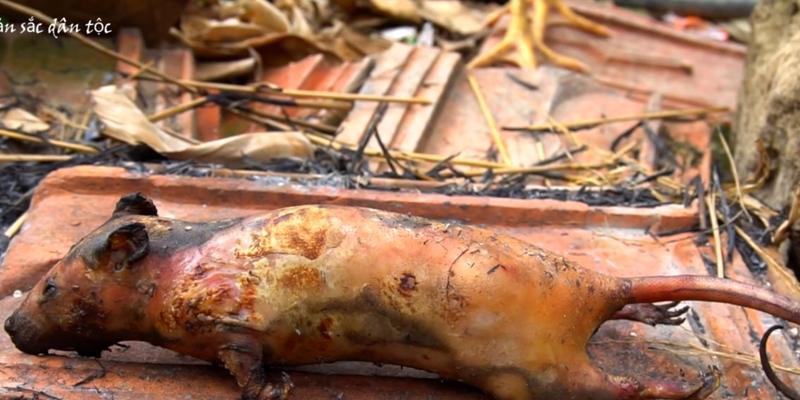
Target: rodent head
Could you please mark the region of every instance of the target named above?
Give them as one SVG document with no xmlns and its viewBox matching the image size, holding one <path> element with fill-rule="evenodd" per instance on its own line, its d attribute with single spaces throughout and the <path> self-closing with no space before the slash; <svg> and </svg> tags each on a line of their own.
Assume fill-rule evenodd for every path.
<svg viewBox="0 0 800 400">
<path fill-rule="evenodd" d="M 136 315 L 143 313 L 148 290 L 139 286 L 142 264 L 149 252 L 148 219 L 154 219 L 158 212 L 152 202 L 136 193 L 121 198 L 110 220 L 73 246 L 65 257 L 54 266 L 31 290 L 21 305 L 5 322 L 5 328 L 15 345 L 22 351 L 32 354 L 42 354 L 51 349 L 78 351 L 82 355 L 99 356 L 101 351 L 120 340 L 124 340 L 122 332 L 131 331 L 136 332 L 141 319 Z"/>
</svg>

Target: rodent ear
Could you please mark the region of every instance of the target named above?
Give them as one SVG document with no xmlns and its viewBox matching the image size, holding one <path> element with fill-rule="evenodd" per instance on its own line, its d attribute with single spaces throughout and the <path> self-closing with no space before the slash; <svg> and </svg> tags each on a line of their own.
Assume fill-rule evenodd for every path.
<svg viewBox="0 0 800 400">
<path fill-rule="evenodd" d="M 157 216 L 158 214 L 157 209 L 152 201 L 144 196 L 139 192 L 126 195 L 120 198 L 116 205 L 115 209 L 111 217 L 114 218 L 126 215 L 142 215 Z"/>
<path fill-rule="evenodd" d="M 138 222 L 121 226 L 109 235 L 106 241 L 105 248 L 100 250 L 102 257 L 98 257 L 99 260 L 107 257 L 108 264 L 113 265 L 114 269 L 119 270 L 124 268 L 146 256 L 149 250 L 149 237 L 144 224 Z"/>
</svg>

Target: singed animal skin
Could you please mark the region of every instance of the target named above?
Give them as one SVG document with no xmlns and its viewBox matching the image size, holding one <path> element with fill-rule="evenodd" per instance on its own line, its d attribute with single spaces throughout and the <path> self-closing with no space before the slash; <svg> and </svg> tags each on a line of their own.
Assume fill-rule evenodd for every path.
<svg viewBox="0 0 800 400">
<path fill-rule="evenodd" d="M 142 340 L 227 367 L 244 388 L 243 398 L 265 397 L 262 365 L 293 365 L 346 360 L 362 360 L 415 367 L 476 386 L 499 399 L 558 399 L 685 398 L 710 385 L 705 381 L 691 388 L 645 385 L 633 377 L 607 376 L 590 363 L 584 347 L 599 325 L 636 299 L 631 280 L 595 273 L 533 245 L 488 230 L 363 208 L 309 205 L 282 209 L 251 218 L 207 223 L 191 223 L 158 217 L 141 199 L 128 197 L 107 223 L 81 241 L 35 286 L 18 310 L 6 322 L 6 329 L 20 350 L 37 354 L 52 349 L 76 350 L 82 354 L 97 355 L 106 347 L 121 340 Z M 658 287 L 647 294 L 662 290 L 651 301 L 663 300 L 665 289 Z"/>
</svg>

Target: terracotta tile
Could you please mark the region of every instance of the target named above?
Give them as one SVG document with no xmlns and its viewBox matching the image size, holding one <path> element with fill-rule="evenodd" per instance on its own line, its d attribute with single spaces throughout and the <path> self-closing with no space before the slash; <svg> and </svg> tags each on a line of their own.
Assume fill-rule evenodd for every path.
<svg viewBox="0 0 800 400">
<path fill-rule="evenodd" d="M 573 155 L 576 161 L 587 163 L 601 162 L 610 154 L 612 142 L 623 132 L 633 126 L 635 122 L 620 122 L 605 124 L 593 128 L 573 132 L 575 141 L 560 133 L 533 133 L 501 129 L 505 127 L 548 123 L 548 117 L 563 122 L 624 115 L 634 115 L 647 111 L 644 103 L 595 82 L 587 77 L 546 66 L 533 70 L 497 68 L 478 69 L 471 72 L 478 83 L 509 151 L 513 166 L 529 166 L 585 144 L 592 150 Z M 419 148 L 423 152 L 446 155 L 458 153 L 469 158 L 486 159 L 494 144 L 487 124 L 463 73 L 454 78 L 455 82 L 442 101 L 442 109 L 435 117 L 430 130 L 436 134 L 424 138 Z M 705 120 L 693 123 L 681 122 L 663 123 L 670 137 L 677 142 L 689 143 L 699 154 L 695 163 L 675 170 L 674 177 L 686 183 L 699 174 L 707 179 L 710 166 L 710 126 Z M 632 141 L 640 141 L 644 150 L 651 145 L 642 127 L 621 143 L 621 147 Z M 543 184 L 543 178 L 530 177 L 529 184 Z"/>
<path fill-rule="evenodd" d="M 296 89 L 301 88 L 305 89 L 309 88 L 308 83 L 309 79 L 316 70 L 323 68 L 324 58 L 321 54 L 317 54 L 304 58 L 299 61 L 293 62 L 283 67 L 271 68 L 264 71 L 261 80 L 263 82 L 274 84 L 284 88 Z M 264 104 L 254 104 L 254 108 L 265 113 L 278 116 L 282 116 L 284 112 L 280 109 L 283 108 L 288 115 L 294 116 L 298 114 L 299 109 L 292 107 L 283 107 Z M 255 126 L 251 130 L 262 129 Z"/>
<path fill-rule="evenodd" d="M 209 141 L 218 139 L 221 137 L 220 132 L 220 125 L 222 122 L 222 113 L 220 107 L 214 104 L 209 104 L 195 109 L 195 112 L 197 124 L 197 138 L 202 141 Z"/>
<path fill-rule="evenodd" d="M 369 94 L 384 95 L 389 93 L 400 72 L 407 62 L 412 53 L 413 47 L 401 44 L 395 44 L 384 52 L 378 55 L 369 79 L 365 82 L 359 92 L 363 94 Z M 367 126 L 378 108 L 378 102 L 370 102 L 356 101 L 351 111 L 342 123 L 336 138 L 345 143 L 353 145 L 357 144 L 363 135 Z"/>
<path fill-rule="evenodd" d="M 423 140 L 430 132 L 430 128 L 437 113 L 442 109 L 444 96 L 454 78 L 456 68 L 460 65 L 461 57 L 456 53 L 440 53 L 430 70 L 424 79 L 415 95 L 429 100 L 433 103 L 429 105 L 414 104 L 408 107 L 399 124 L 391 142 L 391 147 L 403 151 L 417 151 Z"/>
<path fill-rule="evenodd" d="M 387 93 L 394 96 L 411 97 L 416 95 L 423 84 L 426 77 L 442 51 L 436 48 L 422 47 L 414 47 L 407 63 L 397 75 L 396 81 Z M 384 143 L 392 143 L 401 121 L 409 109 L 409 105 L 400 103 L 389 103 L 383 116 L 377 125 L 377 131 Z M 372 137 L 368 143 L 368 148 L 378 148 L 377 138 Z"/>
<path fill-rule="evenodd" d="M 183 48 L 165 49 L 159 51 L 158 68 L 167 75 L 184 79 L 192 79 L 194 72 L 194 59 L 191 50 Z M 157 125 L 175 132 L 184 137 L 191 139 L 195 137 L 195 110 L 190 110 L 157 123 Z M 193 97 L 190 93 L 178 92 L 174 85 L 161 84 L 156 98 L 156 112 L 191 101 Z"/>
<path fill-rule="evenodd" d="M 116 40 L 117 51 L 121 54 L 129 58 L 137 61 L 141 59 L 144 47 L 143 39 L 139 30 L 134 28 L 124 28 L 119 31 Z M 130 64 L 119 61 L 117 61 L 116 70 L 124 75 L 130 76 L 137 73 L 138 68 Z"/>
<path fill-rule="evenodd" d="M 371 57 L 367 57 L 357 62 L 349 63 L 345 64 L 333 84 L 328 90 L 335 92 L 356 92 L 361 86 L 374 66 L 374 59 Z M 349 112 L 349 110 L 323 109 L 309 118 L 311 121 L 329 124 L 338 124 Z"/>
</svg>

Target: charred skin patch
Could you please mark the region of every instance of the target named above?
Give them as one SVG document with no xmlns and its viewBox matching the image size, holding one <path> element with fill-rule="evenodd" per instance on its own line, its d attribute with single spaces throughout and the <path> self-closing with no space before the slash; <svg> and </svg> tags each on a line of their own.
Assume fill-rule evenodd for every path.
<svg viewBox="0 0 800 400">
<path fill-rule="evenodd" d="M 399 287 L 401 294 L 409 295 L 415 290 L 417 285 L 416 278 L 412 273 L 403 273 L 399 280 Z"/>
<path fill-rule="evenodd" d="M 334 300 L 318 304 L 311 304 L 308 308 L 309 312 L 334 316 L 342 330 L 343 337 L 353 343 L 362 346 L 374 346 L 395 343 L 433 349 L 439 351 L 446 351 L 447 347 L 444 340 L 437 334 L 435 329 L 429 327 L 421 320 L 395 310 L 388 305 L 382 302 L 377 291 L 366 286 L 357 297 L 347 300 Z"/>
<path fill-rule="evenodd" d="M 326 317 L 321 320 L 317 326 L 317 329 L 321 336 L 327 339 L 331 339 L 332 335 L 333 319 L 329 317 Z"/>
<path fill-rule="evenodd" d="M 171 295 L 167 302 L 167 306 L 159 313 L 160 322 L 170 330 L 177 332 L 180 328 L 191 333 L 207 333 L 214 329 L 213 319 L 222 316 L 238 315 L 244 308 L 242 302 L 253 298 L 253 293 L 243 295 L 234 284 L 235 278 L 223 282 L 219 277 L 209 277 L 203 280 L 197 280 L 189 278 L 183 280 L 170 290 Z M 217 280 L 212 284 L 209 280 L 211 279 Z"/>
<path fill-rule="evenodd" d="M 416 216 L 404 214 L 386 213 L 373 210 L 365 210 L 364 212 L 369 213 L 368 217 L 376 219 L 385 226 L 393 229 L 402 228 L 414 230 L 424 228 L 433 225 L 432 221 Z"/>
<path fill-rule="evenodd" d="M 234 252 L 235 256 L 241 258 L 253 258 L 262 257 L 272 254 L 294 254 L 310 260 L 314 260 L 320 257 L 324 251 L 339 244 L 343 238 L 334 227 L 336 223 L 330 217 L 328 210 L 317 207 L 304 207 L 296 209 L 291 209 L 258 226 L 250 227 L 256 231 L 251 233 L 250 244 L 238 247 Z"/>
<path fill-rule="evenodd" d="M 295 267 L 287 270 L 278 277 L 279 287 L 283 288 L 287 290 L 298 291 L 312 290 L 321 287 L 324 283 L 323 277 L 318 269 L 309 267 Z"/>
<path fill-rule="evenodd" d="M 66 330 L 73 332 L 81 336 L 89 337 L 95 334 L 105 331 L 105 324 L 106 316 L 102 306 L 102 302 L 98 297 L 95 292 L 91 292 L 87 298 L 81 296 L 74 299 L 68 315 L 69 321 L 66 325 Z"/>
<path fill-rule="evenodd" d="M 140 222 L 145 225 L 149 239 L 149 254 L 164 257 L 168 257 L 182 250 L 200 246 L 212 239 L 215 235 L 240 223 L 242 218 L 204 223 L 193 223 L 162 218 L 146 217 L 133 215 L 120 217 L 110 221 L 73 246 L 62 261 L 62 263 L 70 264 L 79 262 L 90 268 L 102 267 L 100 258 L 95 250 L 103 248 L 110 233 L 131 222 Z"/>
</svg>

